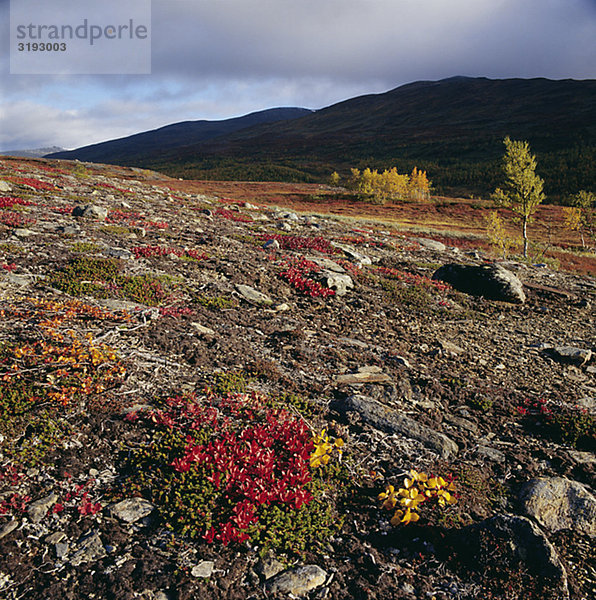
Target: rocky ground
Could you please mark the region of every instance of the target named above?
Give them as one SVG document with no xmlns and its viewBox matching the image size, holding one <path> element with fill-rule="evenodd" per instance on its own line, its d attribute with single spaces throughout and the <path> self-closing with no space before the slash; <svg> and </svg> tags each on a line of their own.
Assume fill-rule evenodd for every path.
<svg viewBox="0 0 596 600">
<path fill-rule="evenodd" d="M 431 276 L 445 264 L 487 265 L 486 254 L 404 234 L 396 227 L 364 225 L 172 189 L 173 182 L 152 172 L 78 163 L 4 158 L 0 163 L 0 594 L 1 598 L 227 599 L 300 597 L 342 599 L 592 598 L 596 592 L 593 540 L 596 534 L 595 463 L 596 369 L 595 278 L 512 261 L 500 265 L 521 281 L 518 299 L 499 300 L 485 288 L 468 294 Z M 238 457 L 220 468 L 221 457 Z"/>
</svg>

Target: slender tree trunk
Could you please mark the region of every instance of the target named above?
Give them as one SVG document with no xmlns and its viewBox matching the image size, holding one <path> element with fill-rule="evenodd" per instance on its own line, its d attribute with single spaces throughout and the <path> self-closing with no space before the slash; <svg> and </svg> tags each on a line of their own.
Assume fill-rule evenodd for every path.
<svg viewBox="0 0 596 600">
<path fill-rule="evenodd" d="M 524 250 L 524 258 L 526 258 L 527 260 L 528 254 L 528 248 L 527 227 L 527 217 L 523 216 L 523 228 Z"/>
</svg>

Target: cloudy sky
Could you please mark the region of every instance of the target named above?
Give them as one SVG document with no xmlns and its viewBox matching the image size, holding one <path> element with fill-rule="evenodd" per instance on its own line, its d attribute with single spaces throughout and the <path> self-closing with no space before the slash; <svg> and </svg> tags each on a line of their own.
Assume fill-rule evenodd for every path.
<svg viewBox="0 0 596 600">
<path fill-rule="evenodd" d="M 21 149 L 52 145 L 73 148 L 185 120 L 228 118 L 275 106 L 300 106 L 316 109 L 361 94 L 382 92 L 415 80 L 435 80 L 456 75 L 483 76 L 491 78 L 532 77 L 596 79 L 596 0 L 152 0 L 134 0 L 150 5 L 149 36 L 151 56 L 150 74 L 107 74 L 33 75 L 11 74 L 10 1 L 0 0 L 0 150 Z M 80 0 L 39 0 L 39 7 L 57 6 L 55 18 L 67 22 L 64 4 L 110 7 L 108 2 Z M 121 52 L 120 60 L 123 67 L 133 60 L 130 50 Z M 29 19 L 36 24 L 40 17 L 35 10 Z"/>
</svg>

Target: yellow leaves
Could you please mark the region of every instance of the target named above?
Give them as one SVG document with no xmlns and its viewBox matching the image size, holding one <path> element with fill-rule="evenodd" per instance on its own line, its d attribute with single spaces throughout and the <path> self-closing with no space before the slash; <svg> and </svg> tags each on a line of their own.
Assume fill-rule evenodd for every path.
<svg viewBox="0 0 596 600">
<path fill-rule="evenodd" d="M 344 443 L 341 438 L 336 438 L 332 443 L 324 428 L 320 433 L 314 435 L 312 439 L 314 449 L 310 456 L 310 464 L 311 468 L 317 468 L 328 464 L 331 457 L 331 453 L 335 450 L 338 453 L 340 460 L 342 455 Z"/>
<path fill-rule="evenodd" d="M 405 511 L 401 510 L 396 511 L 390 522 L 394 527 L 402 523 L 406 525 L 412 522 L 417 522 L 420 518 L 419 514 L 415 512 L 411 512 L 410 508 L 407 508 Z"/>
<path fill-rule="evenodd" d="M 115 351 L 104 344 L 94 345 L 92 333 L 80 334 L 72 329 L 59 329 L 69 320 L 77 318 L 107 318 L 121 320 L 106 311 L 75 301 L 61 302 L 28 298 L 21 298 L 4 310 L 4 314 L 16 321 L 21 320 L 31 322 L 42 333 L 39 340 L 27 343 L 7 343 L 2 346 L 2 361 L 0 365 L 0 382 L 4 391 L 26 389 L 30 401 L 51 401 L 60 405 L 66 405 L 79 398 L 100 393 L 122 381 L 126 372 Z"/>
<path fill-rule="evenodd" d="M 446 479 L 440 476 L 429 476 L 425 473 L 411 470 L 408 476 L 404 478 L 404 487 L 396 490 L 393 485 L 388 485 L 385 492 L 379 494 L 378 499 L 383 502 L 382 507 L 387 510 L 393 510 L 399 503 L 399 507 L 390 521 L 392 525 L 405 524 L 418 521 L 420 517 L 418 513 L 419 506 L 426 502 L 433 502 L 443 508 L 456 503 L 455 490 L 455 484 L 450 478 Z"/>
<path fill-rule="evenodd" d="M 383 202 L 390 198 L 395 199 L 408 197 L 422 200 L 429 197 L 431 184 L 427 177 L 426 171 L 420 170 L 415 167 L 410 175 L 398 173 L 396 167 L 392 168 L 381 173 L 376 169 L 372 170 L 368 168 L 361 172 L 357 169 L 351 169 L 351 176 L 350 180 L 351 186 L 363 195 L 372 196 L 378 201 Z"/>
</svg>

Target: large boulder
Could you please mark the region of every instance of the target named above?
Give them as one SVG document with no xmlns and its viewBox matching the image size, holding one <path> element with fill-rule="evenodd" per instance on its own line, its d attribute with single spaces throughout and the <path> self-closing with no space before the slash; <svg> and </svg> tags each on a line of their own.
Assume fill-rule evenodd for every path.
<svg viewBox="0 0 596 600">
<path fill-rule="evenodd" d="M 555 531 L 566 529 L 574 530 L 592 537 L 596 536 L 596 499 L 582 484 L 575 481 L 557 477 L 550 478 L 538 478 L 528 481 L 523 487 L 520 494 L 520 499 L 525 512 L 532 517 L 546 530 Z"/>
<path fill-rule="evenodd" d="M 470 557 L 475 568 L 479 569 L 499 567 L 510 573 L 521 566 L 553 591 L 548 597 L 558 600 L 566 600 L 569 596 L 567 573 L 554 547 L 536 524 L 526 517 L 509 514 L 500 514 L 479 523 L 465 527 L 455 534 L 458 547 Z"/>
<path fill-rule="evenodd" d="M 483 296 L 490 299 L 514 303 L 523 303 L 526 299 L 522 283 L 512 272 L 497 264 L 483 265 L 465 265 L 450 263 L 441 267 L 433 274 L 432 279 L 446 282 L 458 290 L 472 295 Z"/>
</svg>

